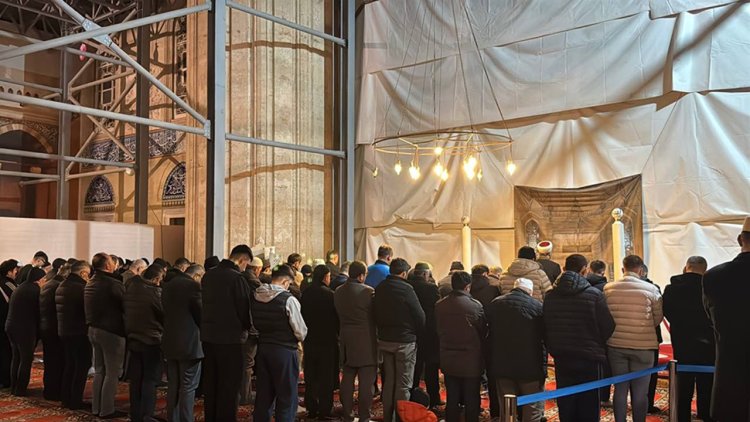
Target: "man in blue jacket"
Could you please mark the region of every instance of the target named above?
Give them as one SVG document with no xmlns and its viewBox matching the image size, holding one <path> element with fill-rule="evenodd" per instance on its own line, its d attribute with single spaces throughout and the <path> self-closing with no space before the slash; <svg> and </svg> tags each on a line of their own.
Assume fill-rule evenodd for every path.
<svg viewBox="0 0 750 422">
<path fill-rule="evenodd" d="M 365 280 L 365 284 L 375 289 L 389 274 L 389 269 L 393 253 L 393 248 L 385 243 L 378 248 L 378 258 L 374 264 L 368 267 L 368 272 Z"/>
</svg>

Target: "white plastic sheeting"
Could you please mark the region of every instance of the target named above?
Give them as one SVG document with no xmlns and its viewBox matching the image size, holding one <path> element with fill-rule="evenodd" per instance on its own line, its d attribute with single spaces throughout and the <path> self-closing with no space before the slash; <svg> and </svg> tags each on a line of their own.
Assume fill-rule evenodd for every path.
<svg viewBox="0 0 750 422">
<path fill-rule="evenodd" d="M 513 227 L 513 185 L 546 188 L 576 188 L 641 174 L 643 183 L 645 257 L 654 280 L 666 285 L 670 275 L 680 272 L 688 255 L 703 254 L 713 266 L 739 252 L 735 240 L 742 218 L 750 212 L 750 91 L 750 30 L 750 4 L 704 0 L 653 2 L 644 10 L 644 2 L 618 2 L 614 9 L 597 9 L 604 1 L 559 2 L 574 5 L 573 12 L 589 6 L 598 13 L 577 20 L 552 8 L 517 14 L 513 32 L 475 27 L 491 82 L 514 137 L 513 158 L 519 169 L 512 177 L 503 169 L 508 151 L 482 154 L 483 182 L 464 180 L 458 159 L 448 162 L 451 178 L 442 184 L 430 171 L 431 161 L 421 159 L 422 178 L 416 182 L 393 173 L 394 156 L 375 153 L 371 146 L 359 145 L 357 255 L 372 262 L 379 242 L 393 243 L 397 254 L 413 261 L 424 258 L 439 267 L 460 258 L 460 220 L 470 216 L 475 238 L 474 262 L 493 264 L 514 254 L 512 241 L 493 240 L 490 247 L 481 241 L 481 231 L 507 234 Z M 428 3 L 430 13 L 438 14 L 465 0 L 399 2 L 381 0 L 364 8 L 366 42 L 380 40 L 383 44 L 366 44 L 360 97 L 358 143 L 369 144 L 379 136 L 472 125 L 480 130 L 504 132 L 476 51 L 469 42 L 461 43 L 462 61 L 446 40 L 431 60 L 428 47 L 406 47 L 408 25 L 394 26 L 393 21 L 406 22 L 409 8 Z M 471 17 L 489 3 L 468 0 Z M 452 14 L 437 20 L 451 29 Z M 527 2 L 498 2 L 510 7 Z M 371 169 L 379 168 L 378 178 L 372 178 Z M 400 38 L 403 44 L 400 51 L 395 45 Z M 422 25 L 411 18 L 412 26 Z"/>
</svg>

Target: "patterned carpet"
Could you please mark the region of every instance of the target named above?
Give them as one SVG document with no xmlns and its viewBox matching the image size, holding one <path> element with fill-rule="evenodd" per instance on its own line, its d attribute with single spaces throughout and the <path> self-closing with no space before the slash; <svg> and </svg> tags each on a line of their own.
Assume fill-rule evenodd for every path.
<svg viewBox="0 0 750 422">
<path fill-rule="evenodd" d="M 46 401 L 42 397 L 42 363 L 35 362 L 32 371 L 32 378 L 29 390 L 29 396 L 24 398 L 13 397 L 5 390 L 0 391 L 0 421 L 37 421 L 41 422 L 60 421 L 92 421 L 99 420 L 89 412 L 81 411 L 71 411 L 59 408 L 59 403 Z M 668 421 L 666 410 L 668 404 L 666 379 L 659 379 L 656 396 L 656 406 L 665 410 L 659 415 L 652 415 L 647 418 L 647 422 Z M 128 389 L 126 383 L 119 383 L 116 407 L 125 413 L 128 409 Z M 165 407 L 166 403 L 166 389 L 160 388 L 158 393 L 157 412 L 157 417 L 166 421 Z M 545 414 L 550 422 L 558 421 L 557 410 L 554 401 L 548 401 L 546 405 Z M 239 414 L 239 420 L 252 420 L 251 413 L 253 409 L 249 406 L 241 406 Z M 377 398 L 372 410 L 377 419 L 382 419 L 382 407 L 380 402 Z M 602 408 L 602 421 L 613 421 L 612 408 Z M 196 421 L 203 421 L 202 406 L 202 401 L 198 400 L 196 404 Z M 555 388 L 554 373 L 551 369 L 547 385 L 547 390 Z M 90 402 L 91 394 L 91 379 L 89 379 L 84 397 L 85 401 Z M 483 408 L 488 408 L 487 396 L 483 396 Z M 336 412 L 340 412 L 340 403 L 337 396 L 336 401 Z M 485 411 L 481 420 L 489 420 L 489 414 Z M 439 409 L 438 416 L 442 418 L 444 409 Z M 304 420 L 304 414 L 300 413 L 299 420 Z M 302 397 L 304 385 L 300 392 Z M 124 418 L 118 420 L 125 421 L 129 419 Z M 300 405 L 305 406 L 301 401 Z"/>
</svg>

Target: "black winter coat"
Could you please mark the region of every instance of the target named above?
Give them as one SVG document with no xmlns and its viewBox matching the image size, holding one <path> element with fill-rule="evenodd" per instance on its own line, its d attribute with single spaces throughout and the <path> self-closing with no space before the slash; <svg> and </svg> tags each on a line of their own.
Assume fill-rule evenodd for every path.
<svg viewBox="0 0 750 422">
<path fill-rule="evenodd" d="M 250 289 L 238 266 L 231 261 L 225 259 L 216 267 L 208 271 L 204 276 L 201 283 L 202 291 L 203 308 L 201 326 L 201 341 L 217 344 L 241 344 L 245 342 L 252 327 L 252 319 L 250 311 Z"/>
<path fill-rule="evenodd" d="M 13 293 L 10 298 L 7 318 L 5 324 L 5 332 L 20 337 L 37 339 L 39 327 L 39 302 L 40 288 L 38 283 L 34 282 L 23 282 Z"/>
<path fill-rule="evenodd" d="M 411 343 L 417 341 L 417 335 L 423 328 L 425 324 L 425 315 L 413 288 L 406 280 L 395 275 L 390 275 L 376 287 L 373 305 L 376 325 L 378 330 L 378 340 L 400 343 Z"/>
<path fill-rule="evenodd" d="M 320 282 L 312 282 L 304 291 L 300 302 L 301 306 L 301 313 L 308 330 L 304 342 L 305 348 L 311 347 L 315 347 L 338 350 L 338 344 L 339 322 L 334 303 L 334 292 L 327 286 Z"/>
<path fill-rule="evenodd" d="M 17 288 L 14 280 L 5 276 L 0 276 L 0 289 L 2 289 L 2 292 L 0 292 L 0 336 L 4 336 L 5 322 L 7 318 L 8 313 L 9 301 L 13 291 Z"/>
<path fill-rule="evenodd" d="M 750 292 L 750 251 L 739 254 L 734 260 L 714 267 L 703 275 L 703 292 L 705 306 L 713 325 L 717 341 L 716 371 L 714 375 L 711 416 L 718 421 L 750 421 L 750 387 L 748 381 L 750 377 L 750 337 L 747 332 L 750 322 L 750 308 L 747 303 Z"/>
<path fill-rule="evenodd" d="M 606 342 L 614 331 L 615 323 L 606 303 L 603 293 L 592 286 L 584 277 L 577 273 L 566 271 L 559 278 L 552 289 L 548 293 L 543 304 L 543 316 L 545 328 L 545 341 L 548 351 L 554 358 L 572 358 L 602 362 L 607 361 Z"/>
<path fill-rule="evenodd" d="M 506 378 L 527 381 L 540 381 L 546 378 L 546 363 L 547 357 L 544 345 L 544 333 L 543 304 L 519 288 L 514 290 L 493 300 L 486 308 L 486 315 L 490 331 L 489 338 L 492 374 L 496 378 Z"/>
<path fill-rule="evenodd" d="M 454 291 L 453 291 L 435 304 L 435 314 L 439 339 L 440 368 L 444 374 L 458 377 L 475 378 L 481 376 L 484 366 L 484 350 L 483 345 L 487 332 L 486 321 L 482 305 L 465 291 Z"/>
<path fill-rule="evenodd" d="M 426 281 L 422 278 L 412 276 L 406 281 L 413 287 L 421 307 L 425 315 L 425 327 L 418 333 L 417 340 L 418 352 L 426 362 L 435 363 L 440 362 L 440 354 L 439 352 L 440 344 L 438 336 L 435 312 L 435 306 L 440 298 L 440 294 L 437 285 L 433 282 Z"/>
<path fill-rule="evenodd" d="M 562 271 L 560 265 L 553 261 L 545 258 L 546 259 L 538 259 L 537 261 L 540 265 L 542 270 L 544 271 L 548 278 L 551 284 L 554 285 L 558 277 L 561 275 Z"/>
<path fill-rule="evenodd" d="M 695 273 L 686 273 L 671 277 L 671 285 L 666 286 L 663 296 L 663 312 L 670 324 L 670 331 L 675 359 L 680 363 L 688 364 L 713 365 L 715 360 L 715 344 L 714 333 L 709 319 L 703 307 L 702 288 L 702 275 Z"/>
<path fill-rule="evenodd" d="M 167 270 L 163 281 L 168 281 L 176 277 L 185 275 L 185 273 L 176 268 L 172 267 Z"/>
<path fill-rule="evenodd" d="M 57 312 L 58 330 L 59 337 L 80 336 L 88 336 L 86 313 L 84 305 L 84 291 L 87 285 L 85 280 L 76 274 L 70 274 L 58 287 L 56 291 L 55 300 Z"/>
<path fill-rule="evenodd" d="M 125 322 L 125 329 L 128 341 L 135 341 L 147 345 L 160 345 L 162 340 L 164 316 L 161 295 L 161 288 L 139 276 L 132 278 L 123 298 Z"/>
<path fill-rule="evenodd" d="M 121 280 L 117 279 L 114 275 L 106 273 L 102 271 L 97 271 L 95 275 L 85 287 L 85 307 L 86 321 L 89 326 L 101 329 L 110 333 L 125 337 L 123 297 L 125 290 L 125 286 Z"/>
<path fill-rule="evenodd" d="M 591 273 L 586 276 L 587 281 L 588 280 L 592 287 L 596 288 L 601 291 L 603 292 L 604 287 L 607 282 L 607 278 L 599 275 L 597 274 Z"/>
<path fill-rule="evenodd" d="M 40 318 L 40 337 L 57 337 L 58 327 L 56 303 L 55 302 L 55 296 L 57 289 L 62 282 L 61 278 L 56 276 L 41 288 L 39 300 Z"/>
<path fill-rule="evenodd" d="M 485 276 L 475 275 L 471 275 L 472 281 L 470 289 L 470 293 L 472 297 L 480 302 L 485 307 L 495 298 L 501 295 L 502 292 L 500 286 L 491 284 L 489 278 Z"/>
<path fill-rule="evenodd" d="M 178 276 L 167 282 L 162 282 L 162 294 L 161 298 L 164 315 L 164 330 L 162 338 L 162 349 L 166 358 L 179 360 L 188 359 L 199 359 L 204 357 L 200 337 L 200 331 L 202 308 L 200 284 L 187 276 Z"/>
</svg>

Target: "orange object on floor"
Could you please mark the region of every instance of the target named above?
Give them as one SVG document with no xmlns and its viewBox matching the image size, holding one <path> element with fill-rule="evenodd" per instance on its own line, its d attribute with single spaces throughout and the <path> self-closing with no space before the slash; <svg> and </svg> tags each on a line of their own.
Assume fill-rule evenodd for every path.
<svg viewBox="0 0 750 422">
<path fill-rule="evenodd" d="M 402 400 L 397 402 L 397 409 L 400 419 L 404 422 L 437 422 L 438 420 L 437 416 L 427 408 L 420 404 Z"/>
</svg>

